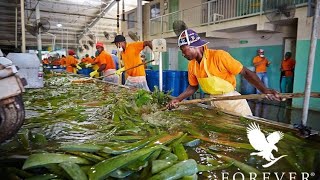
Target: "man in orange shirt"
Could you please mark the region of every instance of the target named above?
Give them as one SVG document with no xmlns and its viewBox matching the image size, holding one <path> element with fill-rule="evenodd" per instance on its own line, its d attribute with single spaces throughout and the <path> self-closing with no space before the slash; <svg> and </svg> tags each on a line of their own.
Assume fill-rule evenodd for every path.
<svg viewBox="0 0 320 180">
<path fill-rule="evenodd" d="M 76 73 L 76 70 L 78 62 L 76 58 L 74 57 L 75 53 L 73 50 L 69 50 L 68 53 L 68 54 L 65 61 L 66 71 L 70 73 Z"/>
<path fill-rule="evenodd" d="M 103 80 L 108 82 L 117 83 L 118 83 L 118 76 L 114 73 L 116 72 L 115 65 L 110 54 L 105 51 L 104 50 L 103 43 L 101 42 L 97 42 L 96 46 L 97 52 L 98 50 L 98 55 L 95 60 L 93 64 L 97 64 L 99 68 L 99 69 L 96 70 L 90 73 L 90 77 L 92 77 L 96 75 L 97 74 L 102 73 L 104 77 L 105 76 Z M 111 75 L 112 74 L 114 75 Z"/>
<path fill-rule="evenodd" d="M 255 58 L 254 56 L 253 63 L 255 67 L 255 70 L 257 75 L 266 87 L 268 88 L 268 83 L 267 68 L 271 63 L 271 62 L 267 60 L 267 59 L 264 55 L 264 51 L 263 49 L 259 49 L 257 52 L 258 54 Z M 257 93 L 261 93 L 260 92 L 257 88 Z"/>
<path fill-rule="evenodd" d="M 221 50 L 212 50 L 207 48 L 208 42 L 201 40 L 197 33 L 190 29 L 186 29 L 181 33 L 178 40 L 178 44 L 185 58 L 189 61 L 188 68 L 188 77 L 189 85 L 186 90 L 170 102 L 167 106 L 170 109 L 176 107 L 176 103 L 194 94 L 198 89 L 200 84 L 203 91 L 212 95 L 228 96 L 239 95 L 239 93 L 235 90 L 236 84 L 236 80 L 235 76 L 239 74 L 243 76 L 252 84 L 262 92 L 266 94 L 268 99 L 273 100 L 280 100 L 277 91 L 266 88 L 255 73 L 249 70 L 225 51 Z M 225 111 L 232 112 L 241 115 L 253 115 L 246 100 L 228 100 L 226 101 L 212 101 L 212 105 Z"/>
<path fill-rule="evenodd" d="M 66 58 L 63 54 L 62 57 L 60 59 L 60 64 L 63 68 L 65 66 L 66 62 Z"/>
<path fill-rule="evenodd" d="M 292 93 L 293 91 L 293 82 L 295 63 L 296 63 L 294 59 L 292 59 L 292 53 L 290 52 L 286 52 L 285 57 L 282 61 L 281 64 L 281 92 L 284 93 Z"/>
<path fill-rule="evenodd" d="M 123 71 L 130 68 L 142 63 L 142 61 L 140 57 L 140 52 L 147 46 L 151 48 L 152 50 L 152 43 L 149 41 L 142 41 L 130 43 L 127 43 L 125 37 L 121 35 L 117 35 L 114 40 L 113 43 L 117 46 L 118 50 L 121 54 L 121 57 L 124 64 L 124 69 L 119 69 L 118 72 Z M 140 66 L 126 71 L 127 78 L 125 84 L 126 86 L 130 86 L 147 90 L 149 91 L 148 85 L 147 85 L 145 69 L 143 65 Z"/>
</svg>

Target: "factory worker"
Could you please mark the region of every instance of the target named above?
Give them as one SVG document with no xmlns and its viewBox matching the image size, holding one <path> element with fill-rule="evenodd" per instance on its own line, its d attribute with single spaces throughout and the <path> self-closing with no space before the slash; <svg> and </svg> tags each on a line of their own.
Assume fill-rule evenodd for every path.
<svg viewBox="0 0 320 180">
<path fill-rule="evenodd" d="M 70 73 L 76 73 L 77 67 L 78 62 L 76 58 L 74 57 L 75 53 L 73 50 L 68 50 L 68 54 L 66 58 L 65 57 L 65 61 L 66 71 Z"/>
</svg>

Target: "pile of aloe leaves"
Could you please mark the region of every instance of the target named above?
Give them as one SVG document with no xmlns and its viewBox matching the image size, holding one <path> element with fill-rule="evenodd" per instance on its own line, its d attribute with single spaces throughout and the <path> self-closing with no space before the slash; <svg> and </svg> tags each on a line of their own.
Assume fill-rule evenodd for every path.
<svg viewBox="0 0 320 180">
<path fill-rule="evenodd" d="M 74 84 L 69 81 L 76 78 L 64 75 L 60 76 L 47 77 L 44 89 L 28 89 L 24 96 L 26 115 L 26 121 L 17 135 L 0 146 L 0 179 L 72 179 L 76 180 L 95 179 L 221 179 L 221 172 L 232 174 L 239 171 L 245 174 L 253 172 L 261 176 L 262 172 L 313 172 L 318 176 L 320 168 L 320 147 L 318 142 L 297 138 L 293 132 L 270 125 L 258 124 L 265 134 L 280 130 L 285 134 L 283 139 L 277 144 L 279 151 L 272 153 L 276 158 L 284 154 L 288 155 L 269 168 L 263 168 L 262 165 L 268 163 L 263 158 L 249 155 L 255 151 L 251 146 L 246 136 L 246 128 L 252 120 L 229 115 L 219 111 L 196 106 L 182 106 L 172 111 L 159 111 L 169 100 L 168 95 L 156 89 L 153 93 L 142 90 L 132 90 L 103 83 L 92 83 Z M 284 179 L 289 178 L 289 174 L 285 174 Z"/>
</svg>

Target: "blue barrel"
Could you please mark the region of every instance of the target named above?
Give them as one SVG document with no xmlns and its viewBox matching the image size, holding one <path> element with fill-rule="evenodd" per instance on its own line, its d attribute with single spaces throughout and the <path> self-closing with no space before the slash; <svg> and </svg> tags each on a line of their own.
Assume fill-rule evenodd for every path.
<svg viewBox="0 0 320 180">
<path fill-rule="evenodd" d="M 181 82 L 180 89 L 180 94 L 186 90 L 189 85 L 188 78 L 188 71 L 182 71 L 180 72 L 181 74 L 181 79 L 180 84 Z"/>
<path fill-rule="evenodd" d="M 83 68 L 77 71 L 78 74 L 81 74 L 85 76 L 89 77 L 89 75 L 92 71 L 92 69 L 90 68 Z"/>
<path fill-rule="evenodd" d="M 245 95 L 248 94 L 256 94 L 256 88 L 252 85 L 242 76 L 241 77 L 241 94 Z M 247 67 L 249 70 L 254 71 L 255 71 L 254 68 L 255 67 Z"/>
<path fill-rule="evenodd" d="M 146 77 L 148 86 L 150 90 L 150 91 L 154 91 L 154 86 L 160 87 L 159 86 L 159 71 L 147 70 L 146 71 Z M 167 77 L 166 79 L 167 72 L 165 71 L 164 70 L 162 74 L 163 76 L 163 91 L 166 91 L 167 87 L 166 89 L 166 84 L 165 84 Z"/>
<path fill-rule="evenodd" d="M 173 96 L 177 96 L 179 95 L 181 90 L 180 91 L 181 82 L 180 84 L 181 72 L 179 71 L 167 71 L 167 72 L 166 88 L 171 91 L 171 95 Z"/>
</svg>

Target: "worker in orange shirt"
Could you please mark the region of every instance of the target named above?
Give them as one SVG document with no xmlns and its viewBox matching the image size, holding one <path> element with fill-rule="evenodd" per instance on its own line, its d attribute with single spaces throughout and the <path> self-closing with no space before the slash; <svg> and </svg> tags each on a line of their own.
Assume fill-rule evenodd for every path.
<svg viewBox="0 0 320 180">
<path fill-rule="evenodd" d="M 70 73 L 76 73 L 76 70 L 78 62 L 76 58 L 74 57 L 75 53 L 73 50 L 69 50 L 68 53 L 68 54 L 65 61 L 66 71 Z"/>
<path fill-rule="evenodd" d="M 65 67 L 66 62 L 66 58 L 63 54 L 62 57 L 60 59 L 60 65 L 63 67 Z"/>
<path fill-rule="evenodd" d="M 117 35 L 112 43 L 113 43 L 117 46 L 118 50 L 121 54 L 121 57 L 124 64 L 124 68 L 117 70 L 117 74 L 121 74 L 119 73 L 125 70 L 127 71 L 126 72 L 127 78 L 125 84 L 126 86 L 130 86 L 143 89 L 149 91 L 148 85 L 147 85 L 145 69 L 143 65 L 140 66 L 129 70 L 126 70 L 142 63 L 142 61 L 140 57 L 140 52 L 147 46 L 151 48 L 152 50 L 152 43 L 149 41 L 142 41 L 130 43 L 127 43 L 125 37 L 121 35 Z"/>
<path fill-rule="evenodd" d="M 93 59 L 88 55 L 90 54 L 86 54 L 85 57 L 85 59 L 84 57 L 82 62 L 86 64 L 92 64 L 94 62 Z"/>
<path fill-rule="evenodd" d="M 170 109 L 175 108 L 177 103 L 194 94 L 201 85 L 202 90 L 210 95 L 219 96 L 227 96 L 240 95 L 236 90 L 235 92 L 236 82 L 236 75 L 240 74 L 263 93 L 268 94 L 267 98 L 271 100 L 280 100 L 279 97 L 278 92 L 272 89 L 266 88 L 256 74 L 245 67 L 238 61 L 231 56 L 228 52 L 221 50 L 212 50 L 207 47 L 208 42 L 201 39 L 196 32 L 190 29 L 186 29 L 180 35 L 178 41 L 178 45 L 180 48 L 184 57 L 189 61 L 188 68 L 188 77 L 189 85 L 185 91 L 176 98 L 169 102 L 167 106 Z M 246 100 L 227 100 L 225 101 L 211 101 L 212 105 L 223 110 L 241 115 L 253 115 Z"/>
<path fill-rule="evenodd" d="M 98 55 L 93 63 L 98 65 L 99 69 L 96 70 L 90 73 L 90 77 L 94 77 L 96 75 L 102 73 L 104 77 L 105 76 L 103 80 L 108 82 L 117 83 L 118 83 L 118 79 L 119 77 L 115 74 L 116 70 L 116 68 L 113 60 L 111 55 L 105 51 L 104 52 L 104 47 L 102 42 L 97 42 L 96 44 L 96 48 L 98 52 Z"/>
<path fill-rule="evenodd" d="M 44 58 L 42 61 L 42 64 L 45 65 L 49 65 L 49 61 L 48 58 Z"/>
<path fill-rule="evenodd" d="M 285 54 L 285 58 L 282 60 L 281 65 L 281 85 L 281 92 L 284 93 L 292 93 L 293 91 L 293 86 L 294 70 L 296 61 L 292 58 L 292 53 L 290 52 L 286 52 Z"/>
<path fill-rule="evenodd" d="M 262 49 L 258 49 L 260 50 L 257 50 L 258 55 L 253 59 L 253 63 L 255 67 L 255 71 L 257 75 L 266 87 L 268 88 L 268 83 L 267 68 L 271 63 L 271 62 L 267 60 L 267 59 L 264 55 L 264 50 Z M 257 88 L 257 93 L 259 94 L 261 93 Z"/>
</svg>

